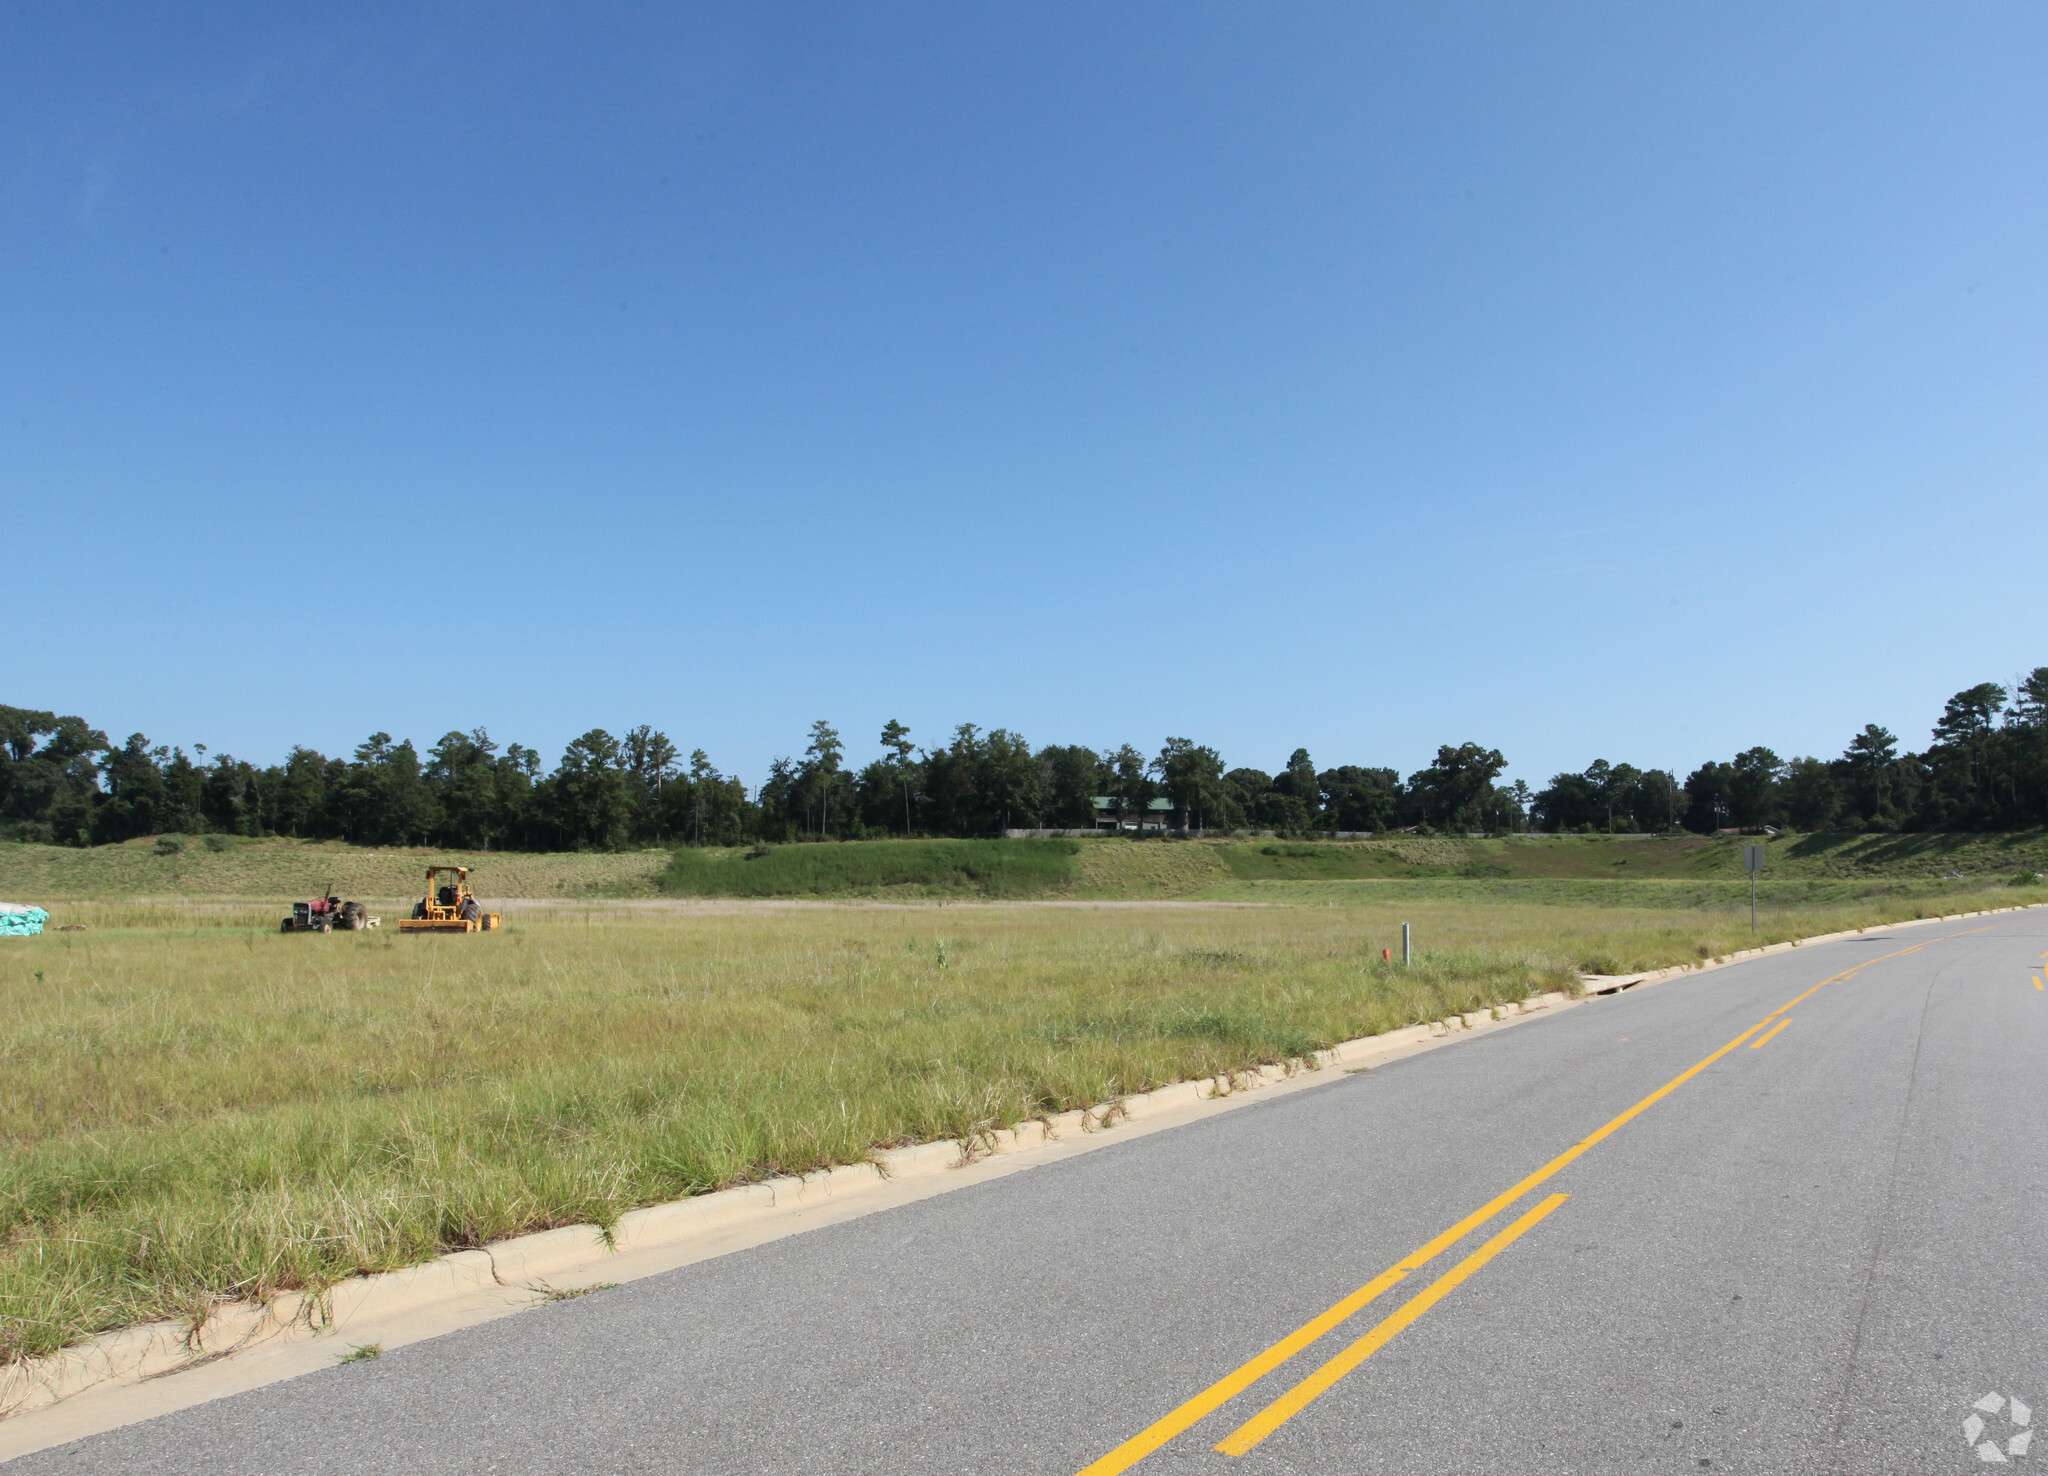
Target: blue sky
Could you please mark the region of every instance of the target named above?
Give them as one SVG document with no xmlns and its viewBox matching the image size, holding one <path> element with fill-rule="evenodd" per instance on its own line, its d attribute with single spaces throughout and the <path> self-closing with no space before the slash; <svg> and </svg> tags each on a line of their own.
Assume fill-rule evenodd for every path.
<svg viewBox="0 0 2048 1476">
<path fill-rule="evenodd" d="M 1420 767 L 1440 742 L 1485 741 L 1532 782 L 1598 758 L 1683 769 L 1754 743 L 1832 755 L 1868 720 L 1919 743 L 1949 692 L 2042 663 L 2048 388 L 2048 12 L 2033 4 L 1795 6 L 983 4 L 55 6 L 0 13 L 0 526 L 7 538 L 8 703 L 78 712 L 108 729 L 274 761 L 295 741 L 343 753 L 376 728 L 422 741 L 477 724 L 553 756 L 581 730 L 649 722 L 753 781 L 824 715 L 863 757 L 891 716 L 934 743 L 961 720 L 1094 745 L 1186 735 L 1268 770 L 1302 744 L 1320 761 Z"/>
</svg>

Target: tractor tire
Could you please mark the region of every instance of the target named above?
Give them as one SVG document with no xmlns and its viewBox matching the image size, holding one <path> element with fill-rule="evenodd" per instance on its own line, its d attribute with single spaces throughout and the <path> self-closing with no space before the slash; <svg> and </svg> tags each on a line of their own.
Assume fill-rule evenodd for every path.
<svg viewBox="0 0 2048 1476">
<path fill-rule="evenodd" d="M 323 918 L 318 925 L 318 931 L 323 934 L 331 933 L 333 927 L 331 920 Z"/>
<path fill-rule="evenodd" d="M 292 920 L 289 916 L 281 920 L 280 933 L 290 934 L 293 930 Z"/>
</svg>

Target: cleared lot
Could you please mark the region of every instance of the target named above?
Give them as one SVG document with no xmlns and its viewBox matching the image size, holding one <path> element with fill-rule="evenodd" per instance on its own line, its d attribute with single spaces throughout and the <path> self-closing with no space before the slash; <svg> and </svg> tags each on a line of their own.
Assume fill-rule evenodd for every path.
<svg viewBox="0 0 2048 1476">
<path fill-rule="evenodd" d="M 269 909 L 103 902 L 73 908 L 89 931 L 12 941 L 0 965 L 0 1064 L 10 1085 L 0 1113 L 0 1352 L 50 1351 L 94 1331 L 167 1315 L 200 1316 L 216 1299 L 314 1285 L 553 1224 L 608 1221 L 627 1208 L 764 1176 L 860 1160 L 878 1146 L 953 1137 L 1179 1080 L 1285 1060 L 1322 1045 L 1570 984 L 1579 968 L 1610 972 L 1727 952 L 1748 943 L 1746 917 L 1727 911 L 1360 899 L 1354 883 L 1339 906 L 1163 907 L 615 908 L 535 912 L 493 937 L 277 936 Z M 1769 917 L 1776 934 L 1808 933 L 1917 910 L 1896 900 Z M 1410 919 L 1423 948 L 1412 971 L 1381 961 Z"/>
</svg>

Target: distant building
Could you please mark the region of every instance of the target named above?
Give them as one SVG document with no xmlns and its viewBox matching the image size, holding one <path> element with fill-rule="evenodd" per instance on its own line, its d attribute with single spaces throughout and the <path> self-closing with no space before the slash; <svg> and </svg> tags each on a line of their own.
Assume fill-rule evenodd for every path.
<svg viewBox="0 0 2048 1476">
<path fill-rule="evenodd" d="M 1114 797 L 1098 796 L 1092 797 L 1091 802 L 1095 815 L 1095 828 L 1100 831 L 1127 832 L 1166 831 L 1171 828 L 1169 820 L 1175 809 L 1170 799 L 1162 798 L 1152 800 L 1144 813 L 1119 817 L 1119 802 Z"/>
</svg>

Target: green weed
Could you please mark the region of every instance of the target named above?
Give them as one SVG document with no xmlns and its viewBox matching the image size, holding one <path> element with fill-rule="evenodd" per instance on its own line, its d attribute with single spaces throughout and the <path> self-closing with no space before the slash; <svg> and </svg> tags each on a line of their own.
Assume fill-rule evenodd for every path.
<svg viewBox="0 0 2048 1476">
<path fill-rule="evenodd" d="M 553 1303 L 575 1300 L 594 1293 L 615 1288 L 620 1283 L 612 1282 L 604 1282 L 585 1286 L 566 1288 L 549 1288 L 544 1293 L 544 1300 Z"/>
</svg>

